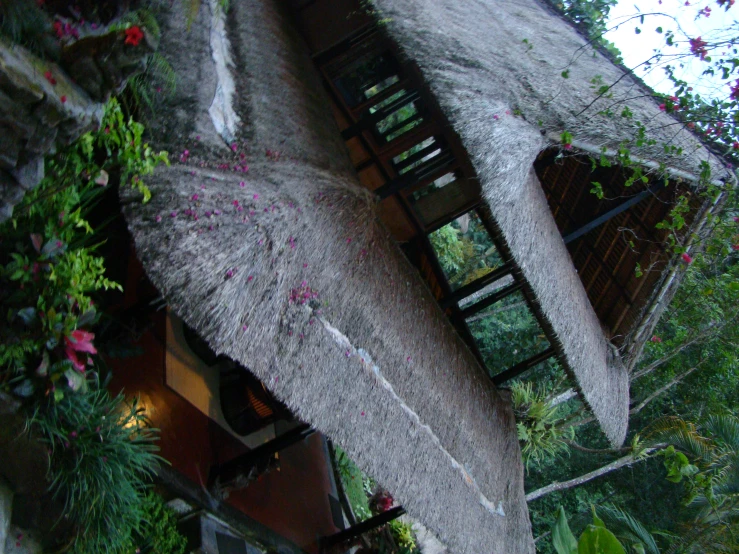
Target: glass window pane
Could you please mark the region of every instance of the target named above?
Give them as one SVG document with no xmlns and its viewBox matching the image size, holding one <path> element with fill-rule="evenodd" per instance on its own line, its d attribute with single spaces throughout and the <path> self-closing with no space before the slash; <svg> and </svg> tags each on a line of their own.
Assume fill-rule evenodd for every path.
<svg viewBox="0 0 739 554">
<path fill-rule="evenodd" d="M 440 177 L 425 187 L 414 192 L 408 199 L 423 225 L 427 227 L 433 226 L 438 220 L 447 217 L 449 213 L 457 213 L 479 199 L 480 193 L 479 185 L 474 182 L 464 178 L 458 178 L 455 174 L 450 172 Z"/>
<path fill-rule="evenodd" d="M 396 61 L 390 54 L 383 54 L 369 59 L 365 58 L 357 60 L 340 70 L 341 74 L 332 80 L 347 104 L 352 107 L 362 103 L 391 86 L 399 80 Z"/>
<path fill-rule="evenodd" d="M 453 291 L 480 278 L 502 265 L 503 261 L 484 225 L 475 211 L 469 211 L 448 224 L 429 234 L 429 240 Z"/>
<path fill-rule="evenodd" d="M 487 285 L 481 289 L 460 300 L 458 305 L 462 310 L 488 297 L 501 289 L 509 286 L 513 284 L 515 279 L 510 275 L 506 275 Z"/>
<path fill-rule="evenodd" d="M 549 342 L 535 317 L 531 312 L 521 291 L 509 295 L 482 311 L 467 318 L 466 322 L 482 355 L 487 368 L 493 376 L 549 348 Z"/>
<path fill-rule="evenodd" d="M 418 111 L 415 102 L 409 102 L 398 109 L 377 123 L 376 127 L 379 133 L 384 135 L 388 131 L 413 117 L 418 115 Z M 420 124 L 420 118 L 417 118 Z"/>
<path fill-rule="evenodd" d="M 436 141 L 435 137 L 430 137 L 415 145 L 409 149 L 398 155 L 393 158 L 393 164 L 397 165 L 398 164 L 414 154 L 435 143 Z"/>
</svg>

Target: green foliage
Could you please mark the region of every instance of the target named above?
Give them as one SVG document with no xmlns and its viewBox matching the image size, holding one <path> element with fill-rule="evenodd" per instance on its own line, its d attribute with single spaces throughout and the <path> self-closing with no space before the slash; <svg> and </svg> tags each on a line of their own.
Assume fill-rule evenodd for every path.
<svg viewBox="0 0 739 554">
<path fill-rule="evenodd" d="M 119 554 L 135 554 L 142 553 L 165 554 L 185 554 L 188 540 L 177 531 L 177 514 L 165 504 L 162 498 L 150 490 L 143 498 L 141 507 L 143 516 L 140 530 L 134 531 L 129 546 L 121 550 Z"/>
<path fill-rule="evenodd" d="M 620 60 L 620 50 L 612 43 L 603 38 L 603 36 L 607 30 L 606 24 L 611 7 L 617 5 L 617 0 L 563 0 L 557 4 L 563 10 L 565 15 L 574 22 L 587 33 L 592 40 L 606 49 L 618 63 Z"/>
<path fill-rule="evenodd" d="M 571 434 L 567 435 L 558 425 L 560 418 L 558 407 L 550 405 L 542 389 L 535 390 L 531 382 L 526 383 L 518 381 L 512 384 L 512 401 L 514 412 L 516 416 L 518 438 L 521 444 L 521 450 L 527 471 L 532 463 L 539 467 L 561 455 L 568 452 L 567 437 L 572 438 Z"/>
<path fill-rule="evenodd" d="M 25 0 L 6 0 L 0 3 L 0 36 L 14 43 L 20 44 L 41 55 L 45 55 L 45 47 L 49 37 L 43 35 L 50 30 L 48 21 L 38 3 Z"/>
<path fill-rule="evenodd" d="M 598 518 L 593 509 L 593 523 L 588 525 L 577 541 L 569 527 L 564 509 L 560 506 L 557 519 L 552 529 L 553 546 L 558 554 L 625 554 L 625 549 L 613 533 L 606 528 L 602 520 Z"/>
<path fill-rule="evenodd" d="M 104 388 L 82 394 L 67 395 L 59 401 L 40 406 L 29 422 L 30 431 L 48 445 L 50 461 L 49 472 L 50 488 L 54 495 L 64 503 L 64 513 L 76 526 L 74 551 L 80 553 L 116 552 L 129 546 L 133 532 L 141 533 L 144 514 L 142 508 L 146 482 L 153 474 L 159 462 L 155 452 L 156 429 L 149 429 L 143 410 L 135 402 L 127 403 L 121 394 L 113 398 Z"/>
<path fill-rule="evenodd" d="M 140 190 L 145 200 L 151 195 L 140 177 L 152 172 L 156 165 L 167 161 L 166 153 L 155 153 L 142 140 L 143 126 L 131 120 L 125 121 L 119 104 L 112 99 L 107 107 L 101 130 L 84 135 L 71 145 L 46 161 L 46 176 L 37 188 L 29 192 L 15 209 L 13 219 L 0 226 L 4 247 L 0 255 L 0 300 L 3 306 L 4 325 L 0 329 L 0 383 L 22 397 L 41 399 L 49 394 L 59 401 L 68 390 L 85 389 L 84 368 L 74 362 L 75 357 L 90 358 L 70 354 L 70 350 L 95 355 L 95 349 L 87 338 L 82 345 L 74 337 L 81 329 L 90 327 L 98 320 L 92 297 L 98 291 L 122 287 L 106 278 L 103 259 L 95 254 L 95 245 L 88 246 L 93 231 L 85 217 L 100 197 L 111 173 L 119 174 L 123 183 L 128 183 Z"/>
<path fill-rule="evenodd" d="M 446 225 L 429 235 L 429 239 L 436 253 L 443 270 L 448 275 L 454 275 L 463 267 L 465 260 L 464 244 L 459 238 L 459 230 L 451 225 Z"/>
<path fill-rule="evenodd" d="M 412 552 L 416 549 L 416 542 L 413 534 L 411 525 L 408 523 L 397 519 L 390 522 L 388 525 L 391 534 L 396 543 L 401 550 L 401 553 Z"/>
<path fill-rule="evenodd" d="M 336 454 L 336 460 L 343 486 L 352 509 L 358 521 L 362 521 L 371 517 L 371 513 L 369 505 L 368 496 L 372 493 L 365 488 L 365 483 L 366 479 L 360 470 L 341 448 L 334 446 Z"/>
</svg>

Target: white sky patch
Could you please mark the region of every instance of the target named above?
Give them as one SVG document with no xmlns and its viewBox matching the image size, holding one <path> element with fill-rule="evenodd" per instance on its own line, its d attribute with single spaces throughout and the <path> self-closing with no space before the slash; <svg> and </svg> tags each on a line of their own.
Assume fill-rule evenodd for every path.
<svg viewBox="0 0 739 554">
<path fill-rule="evenodd" d="M 694 87 L 694 91 L 705 97 L 724 99 L 730 94 L 727 83 L 736 80 L 736 74 L 727 82 L 717 76 L 706 76 L 701 73 L 711 65 L 690 54 L 688 39 L 699 37 L 708 42 L 727 35 L 726 30 L 733 26 L 734 30 L 729 36 L 739 34 L 739 2 L 727 12 L 714 0 L 691 1 L 687 7 L 684 0 L 650 0 L 623 0 L 611 9 L 608 24 L 609 32 L 604 36 L 621 50 L 625 65 L 630 68 L 636 68 L 635 74 L 658 92 L 673 94 L 672 83 L 667 79 L 663 67 L 668 64 L 676 67 L 676 74 Z M 656 49 L 667 55 L 660 64 L 649 67 L 637 67 L 654 55 Z M 667 30 L 673 30 L 676 46 L 668 46 L 664 43 Z M 705 6 L 711 7 L 711 16 L 696 18 L 697 12 Z M 689 56 L 670 60 L 669 56 L 687 52 Z M 639 18 L 640 14 L 645 16 L 643 24 Z M 663 33 L 656 32 L 657 27 L 662 27 Z M 638 35 L 634 29 L 638 27 L 642 30 Z M 674 19 L 664 16 L 659 13 L 672 15 Z M 727 55 L 734 55 L 727 50 Z"/>
</svg>

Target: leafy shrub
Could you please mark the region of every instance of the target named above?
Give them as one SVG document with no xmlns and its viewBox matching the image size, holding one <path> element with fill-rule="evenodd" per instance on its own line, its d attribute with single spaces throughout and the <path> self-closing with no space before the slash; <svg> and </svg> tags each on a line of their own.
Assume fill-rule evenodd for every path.
<svg viewBox="0 0 739 554">
<path fill-rule="evenodd" d="M 567 437 L 563 431 L 556 426 L 559 420 L 558 407 L 549 405 L 543 392 L 534 389 L 532 383 L 515 382 L 512 386 L 512 400 L 514 412 L 516 416 L 518 437 L 521 444 L 522 455 L 527 468 L 531 462 L 540 465 L 568 451 Z"/>
<path fill-rule="evenodd" d="M 134 532 L 131 546 L 121 551 L 121 554 L 151 553 L 162 554 L 184 554 L 188 541 L 177 531 L 177 517 L 175 512 L 165 504 L 161 497 L 150 491 L 143 499 L 142 507 L 143 519 L 141 532 Z"/>
<path fill-rule="evenodd" d="M 50 394 L 56 400 L 61 400 L 67 391 L 84 389 L 86 362 L 93 362 L 91 357 L 79 353 L 96 354 L 91 341 L 94 335 L 82 334 L 81 328 L 89 328 L 98 320 L 91 297 L 96 291 L 121 287 L 105 277 L 104 259 L 94 254 L 94 246 L 87 246 L 93 232 L 85 217 L 104 189 L 112 172 L 120 173 L 121 181 L 137 188 L 146 199 L 151 195 L 141 179 L 161 163 L 167 163 L 166 153 L 155 153 L 142 140 L 143 126 L 131 120 L 126 121 L 118 103 L 114 99 L 108 104 L 101 129 L 84 135 L 74 143 L 46 161 L 46 176 L 35 190 L 29 192 L 15 209 L 13 219 L 0 226 L 3 247 L 0 253 L 0 302 L 4 306 L 5 325 L 0 326 L 0 383 L 24 398 L 34 397 L 38 402 Z"/>
<path fill-rule="evenodd" d="M 142 410 L 135 401 L 129 404 L 121 395 L 113 397 L 104 388 L 81 394 L 71 394 L 38 409 L 28 424 L 32 432 L 48 445 L 50 461 L 49 466 L 50 489 L 55 498 L 63 502 L 65 514 L 76 527 L 73 551 L 80 553 L 116 552 L 131 544 L 133 533 L 141 534 L 145 515 L 142 507 L 145 496 L 145 484 L 156 469 L 160 459 L 155 453 L 156 430 L 149 428 Z"/>
<path fill-rule="evenodd" d="M 397 519 L 390 522 L 388 526 L 395 542 L 401 550 L 401 552 L 405 552 L 412 553 L 416 548 L 416 542 L 413 534 L 411 525 L 408 523 Z"/>
</svg>

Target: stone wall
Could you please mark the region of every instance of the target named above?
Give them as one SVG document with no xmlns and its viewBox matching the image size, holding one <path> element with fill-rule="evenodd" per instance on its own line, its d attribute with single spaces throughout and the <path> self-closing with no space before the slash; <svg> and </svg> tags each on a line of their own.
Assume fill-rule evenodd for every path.
<svg viewBox="0 0 739 554">
<path fill-rule="evenodd" d="M 125 32 L 119 31 L 86 36 L 61 49 L 61 63 L 42 59 L 20 46 L 0 40 L 0 223 L 11 217 L 15 206 L 27 191 L 36 186 L 44 176 L 44 156 L 73 141 L 82 134 L 98 127 L 102 119 L 104 103 L 111 94 L 121 90 L 130 76 L 145 69 L 147 56 L 156 49 L 156 43 L 147 32 L 137 45 L 125 44 Z"/>
</svg>

